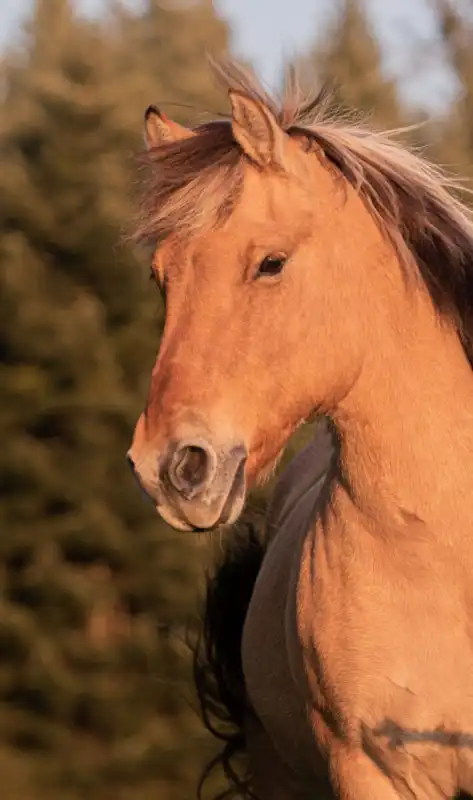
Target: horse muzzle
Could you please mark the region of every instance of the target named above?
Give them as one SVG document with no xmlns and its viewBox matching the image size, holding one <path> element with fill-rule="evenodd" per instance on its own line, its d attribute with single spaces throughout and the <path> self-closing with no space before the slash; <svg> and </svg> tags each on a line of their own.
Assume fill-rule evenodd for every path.
<svg viewBox="0 0 473 800">
<path fill-rule="evenodd" d="M 139 484 L 153 501 L 159 514 L 174 528 L 184 531 L 199 531 L 210 530 L 220 525 L 234 523 L 242 511 L 246 493 L 245 468 L 248 454 L 246 448 L 240 443 L 227 448 L 215 447 L 205 438 L 191 437 L 172 442 L 165 453 L 157 459 L 149 457 L 138 462 L 130 449 L 128 459 Z"/>
</svg>

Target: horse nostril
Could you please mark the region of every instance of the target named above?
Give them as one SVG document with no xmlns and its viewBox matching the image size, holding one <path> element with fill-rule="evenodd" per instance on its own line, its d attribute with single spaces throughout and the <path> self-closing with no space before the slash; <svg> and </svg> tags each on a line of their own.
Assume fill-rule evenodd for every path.
<svg viewBox="0 0 473 800">
<path fill-rule="evenodd" d="M 204 449 L 196 446 L 188 446 L 181 451 L 178 455 L 175 467 L 175 474 L 185 484 L 191 484 L 193 485 L 200 484 L 205 477 L 207 462 L 207 455 Z"/>
<path fill-rule="evenodd" d="M 135 473 L 135 464 L 129 453 L 127 453 L 126 458 L 128 465 L 130 468 L 133 474 Z"/>
<path fill-rule="evenodd" d="M 169 464 L 168 475 L 171 482 L 175 489 L 188 498 L 199 492 L 207 483 L 211 475 L 216 460 L 208 449 L 198 445 L 192 444 L 186 444 L 178 447 L 174 453 Z"/>
</svg>

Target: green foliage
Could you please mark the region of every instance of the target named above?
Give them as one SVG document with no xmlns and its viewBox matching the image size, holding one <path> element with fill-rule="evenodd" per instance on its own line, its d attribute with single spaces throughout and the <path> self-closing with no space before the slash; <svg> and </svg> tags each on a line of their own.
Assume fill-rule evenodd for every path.
<svg viewBox="0 0 473 800">
<path fill-rule="evenodd" d="M 152 800 L 194 798 L 197 775 L 214 749 L 195 713 L 185 629 L 196 610 L 203 565 L 209 557 L 207 541 L 178 535 L 166 528 L 142 498 L 128 472 L 124 457 L 146 392 L 163 320 L 159 297 L 148 281 L 146 264 L 119 241 L 133 212 L 133 154 L 141 145 L 140 119 L 149 101 L 161 104 L 183 124 L 196 119 L 197 110 L 213 114 L 226 105 L 205 67 L 205 52 L 221 53 L 228 48 L 229 31 L 209 0 L 199 0 L 186 8 L 149 1 L 139 13 L 117 4 L 102 23 L 78 19 L 72 0 L 38 0 L 25 32 L 24 47 L 3 57 L 0 127 L 0 437 L 0 764 L 4 796 L 11 800 Z M 373 113 L 379 125 L 395 125 L 408 118 L 394 83 L 384 77 L 380 49 L 360 2 L 345 0 L 332 27 L 306 60 L 321 79 L 334 78 L 340 86 L 338 102 Z M 426 129 L 426 141 L 440 159 L 466 169 L 473 163 L 473 38 L 471 24 L 448 3 L 436 2 L 438 19 L 447 57 L 461 87 L 448 119 Z M 270 486 L 253 497 L 254 510 L 263 514 Z M 312 429 L 305 427 L 296 436 L 286 459 L 307 439 Z"/>
<path fill-rule="evenodd" d="M 446 62 L 456 79 L 458 90 L 445 117 L 438 121 L 434 120 L 429 132 L 431 149 L 434 158 L 465 177 L 473 178 L 473 5 L 467 3 L 465 6 L 469 13 L 461 13 L 457 5 L 447 0 L 435 0 L 434 6 L 437 12 L 438 30 L 446 57 Z"/>
<path fill-rule="evenodd" d="M 204 45 L 225 46 L 226 29 L 206 3 L 194 5 L 190 19 L 184 12 L 147 11 L 132 20 L 132 38 L 126 39 L 122 19 L 109 29 L 77 18 L 70 2 L 37 2 L 24 51 L 8 58 L 1 147 L 3 167 L 0 177 L 0 346 L 1 350 L 0 561 L 0 739 L 16 760 L 20 752 L 25 771 L 11 769 L 7 797 L 132 797 L 139 787 L 140 797 L 190 797 L 204 754 L 203 731 L 190 705 L 189 660 L 184 641 L 188 618 L 196 603 L 203 548 L 168 531 L 144 501 L 129 474 L 124 458 L 146 390 L 159 339 L 162 311 L 157 293 L 151 289 L 145 270 L 130 251 L 117 245 L 131 214 L 132 155 L 140 146 L 140 118 L 149 99 L 160 35 L 166 27 L 166 49 L 159 72 L 173 73 L 162 65 L 177 63 L 183 87 L 193 81 L 193 100 L 203 106 L 217 102 L 203 76 Z M 139 98 L 142 74 L 147 78 L 149 96 Z M 200 41 L 189 34 L 193 27 L 200 32 Z M 171 83 L 168 96 L 180 96 Z M 128 57 L 127 81 L 122 66 Z"/>
<path fill-rule="evenodd" d="M 397 126 L 401 123 L 401 111 L 397 88 L 394 81 L 386 77 L 383 68 L 381 46 L 375 35 L 372 24 L 362 0 L 341 0 L 337 12 L 331 19 L 309 55 L 301 60 L 302 73 L 311 84 L 315 75 L 320 83 L 326 84 L 332 87 L 336 106 L 347 113 L 360 112 L 369 116 L 370 121 L 389 128 Z"/>
</svg>

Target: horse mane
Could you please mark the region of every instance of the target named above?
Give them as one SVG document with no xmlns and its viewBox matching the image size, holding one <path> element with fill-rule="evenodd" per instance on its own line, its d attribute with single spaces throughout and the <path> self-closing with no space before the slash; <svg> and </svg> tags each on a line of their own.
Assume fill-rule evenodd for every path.
<svg viewBox="0 0 473 800">
<path fill-rule="evenodd" d="M 212 65 L 225 89 L 242 91 L 268 108 L 290 136 L 304 137 L 308 149 L 321 148 L 333 169 L 357 190 L 381 229 L 391 240 L 407 276 L 423 279 L 438 312 L 454 320 L 470 363 L 473 367 L 473 222 L 470 212 L 459 196 L 460 183 L 446 172 L 399 142 L 400 131 L 378 132 L 331 111 L 330 95 L 324 90 L 304 100 L 295 80 L 289 81 L 287 90 L 279 102 L 270 97 L 251 73 L 232 61 Z M 226 220 L 241 195 L 245 157 L 233 137 L 230 118 L 223 118 L 201 124 L 194 128 L 198 135 L 152 149 L 139 157 L 142 178 L 139 207 L 134 236 L 135 241 L 147 240 L 156 243 L 172 232 L 193 233 L 205 226 L 218 226 Z"/>
<path fill-rule="evenodd" d="M 221 768 L 228 784 L 228 789 L 221 792 L 214 800 L 235 797 L 257 800 L 251 788 L 251 778 L 246 752 L 245 719 L 252 711 L 248 704 L 241 658 L 241 646 L 244 622 L 256 579 L 263 560 L 265 549 L 261 536 L 252 522 L 239 523 L 224 540 L 220 556 L 207 580 L 200 634 L 193 646 L 193 673 L 202 719 L 209 732 L 222 743 L 221 751 L 213 758 L 204 770 L 199 783 L 198 798 L 202 798 L 203 790 L 207 780 L 214 771 Z"/>
</svg>

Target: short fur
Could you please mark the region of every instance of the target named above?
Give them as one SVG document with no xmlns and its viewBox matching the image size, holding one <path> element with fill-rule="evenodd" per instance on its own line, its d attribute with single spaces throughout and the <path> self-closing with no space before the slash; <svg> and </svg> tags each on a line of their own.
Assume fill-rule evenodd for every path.
<svg viewBox="0 0 473 800">
<path fill-rule="evenodd" d="M 381 227 L 393 242 L 409 276 L 419 269 L 439 310 L 455 317 L 469 360 L 473 363 L 473 225 L 470 212 L 455 194 L 460 184 L 442 170 L 395 141 L 395 132 L 377 132 L 330 113 L 330 97 L 326 90 L 304 100 L 294 82 L 279 106 L 272 100 L 253 76 L 233 62 L 215 66 L 221 82 L 228 90 L 242 91 L 269 109 L 290 136 L 305 137 L 308 148 L 319 147 L 335 168 L 357 189 Z M 142 168 L 141 201 L 134 234 L 135 240 L 157 243 L 172 232 L 192 233 L 204 227 L 212 227 L 223 223 L 238 201 L 242 187 L 242 153 L 233 136 L 231 119 L 220 119 L 195 127 L 198 135 L 153 148 L 139 157 Z"/>
</svg>

